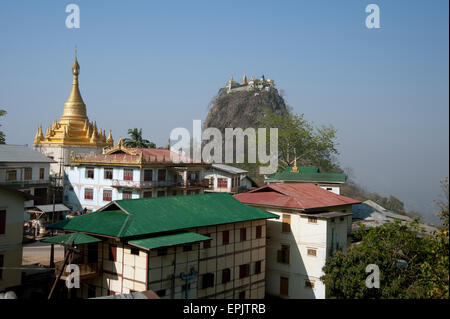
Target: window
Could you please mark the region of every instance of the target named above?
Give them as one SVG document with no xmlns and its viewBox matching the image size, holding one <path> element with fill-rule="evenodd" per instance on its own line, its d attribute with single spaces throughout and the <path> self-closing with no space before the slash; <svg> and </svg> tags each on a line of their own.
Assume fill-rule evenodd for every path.
<svg viewBox="0 0 450 319">
<path fill-rule="evenodd" d="M 139 249 L 135 247 L 130 247 L 130 252 L 132 255 L 136 255 L 139 256 Z"/>
<path fill-rule="evenodd" d="M 157 251 L 157 256 L 163 256 L 167 255 L 168 251 L 166 247 L 162 247 L 164 248 L 158 248 Z"/>
<path fill-rule="evenodd" d="M 32 168 L 25 168 L 24 173 L 24 180 L 32 180 Z"/>
<path fill-rule="evenodd" d="M 280 295 L 284 295 L 287 296 L 289 292 L 289 279 L 286 277 L 280 277 Z"/>
<path fill-rule="evenodd" d="M 146 198 L 151 198 L 152 196 L 152 192 L 151 191 L 147 191 L 143 193 L 143 197 Z"/>
<path fill-rule="evenodd" d="M 317 223 L 317 218 L 315 217 L 308 217 L 308 223 Z"/>
<path fill-rule="evenodd" d="M 239 278 L 241 279 L 249 276 L 250 274 L 250 266 L 249 264 L 239 265 Z"/>
<path fill-rule="evenodd" d="M 0 235 L 3 234 L 5 234 L 6 230 L 6 210 L 0 210 Z"/>
<path fill-rule="evenodd" d="M 133 181 L 133 169 L 124 169 L 124 178 L 122 178 L 126 181 Z"/>
<path fill-rule="evenodd" d="M 89 200 L 93 200 L 93 189 L 90 188 L 86 188 L 84 191 L 84 199 Z"/>
<path fill-rule="evenodd" d="M 332 188 L 328 188 L 330 187 L 326 188 L 327 189 L 325 190 L 332 191 Z"/>
<path fill-rule="evenodd" d="M 230 180 L 232 181 L 231 186 L 233 189 L 235 186 L 235 179 L 233 178 Z"/>
<path fill-rule="evenodd" d="M 282 217 L 282 232 L 290 232 L 291 230 L 291 216 L 288 214 L 283 214 Z"/>
<path fill-rule="evenodd" d="M 217 187 L 220 188 L 228 188 L 228 179 L 226 178 L 218 178 L 217 181 Z"/>
<path fill-rule="evenodd" d="M 44 179 L 45 172 L 45 168 L 40 168 L 39 173 L 39 179 L 42 180 Z"/>
<path fill-rule="evenodd" d="M 214 285 L 214 274 L 212 273 L 207 273 L 202 276 L 202 289 L 203 289 L 215 286 Z"/>
<path fill-rule="evenodd" d="M 94 263 L 98 262 L 98 244 L 96 243 L 92 243 L 87 245 L 88 259 L 88 263 Z"/>
<path fill-rule="evenodd" d="M 112 201 L 112 190 L 103 190 L 103 201 Z"/>
<path fill-rule="evenodd" d="M 228 231 L 223 231 L 222 236 L 222 241 L 223 245 L 229 244 L 229 231 L 227 230 Z"/>
<path fill-rule="evenodd" d="M 123 191 L 122 195 L 122 199 L 132 199 L 132 191 Z"/>
<path fill-rule="evenodd" d="M 104 171 L 104 179 L 107 180 L 112 180 L 113 178 L 113 169 L 109 168 L 105 168 Z"/>
<path fill-rule="evenodd" d="M 144 172 L 144 181 L 152 181 L 153 177 L 153 170 L 151 169 L 145 169 Z"/>
<path fill-rule="evenodd" d="M 335 221 L 334 217 L 333 219 L 332 217 L 331 222 L 334 223 Z"/>
<path fill-rule="evenodd" d="M 255 274 L 260 274 L 261 272 L 261 267 L 262 269 L 261 265 L 262 265 L 261 261 L 257 261 L 256 263 L 255 261 Z"/>
<path fill-rule="evenodd" d="M 307 249 L 307 255 L 310 256 L 315 256 L 313 257 L 317 256 L 317 250 L 315 249 Z"/>
<path fill-rule="evenodd" d="M 86 168 L 85 173 L 85 178 L 89 179 L 93 179 L 94 177 L 94 168 Z"/>
<path fill-rule="evenodd" d="M 246 293 L 245 295 L 245 291 L 241 291 L 240 293 L 239 291 L 238 299 L 245 299 Z"/>
<path fill-rule="evenodd" d="M 231 272 L 230 268 L 227 268 L 222 270 L 222 284 L 223 284 L 227 283 L 231 281 Z"/>
<path fill-rule="evenodd" d="M 340 217 L 340 221 L 344 221 L 344 217 Z"/>
<path fill-rule="evenodd" d="M 277 261 L 280 263 L 289 264 L 290 250 L 290 249 L 289 245 L 281 245 L 281 250 L 278 250 L 277 255 Z"/>
<path fill-rule="evenodd" d="M 158 181 L 165 181 L 166 179 L 166 171 L 165 169 L 161 169 L 159 170 L 158 171 Z"/>
<path fill-rule="evenodd" d="M 4 255 L 0 255 L 0 281 L 3 277 L 3 273 L 4 259 Z"/>
<path fill-rule="evenodd" d="M 208 240 L 203 242 L 203 247 L 204 249 L 212 247 L 211 246 L 211 240 Z M 212 235 L 208 233 L 209 234 L 205 234 L 205 236 L 209 237 Z"/>
<path fill-rule="evenodd" d="M 246 241 L 247 239 L 247 235 L 246 237 L 247 231 L 246 233 L 246 228 L 241 228 L 240 231 L 240 241 L 243 242 L 241 241 Z"/>
<path fill-rule="evenodd" d="M 260 225 L 258 226 L 256 226 L 256 237 L 257 239 L 262 237 L 262 226 Z"/>
<path fill-rule="evenodd" d="M 192 245 L 184 245 L 183 248 L 183 252 L 193 251 L 192 250 Z"/>
<path fill-rule="evenodd" d="M 117 261 L 117 245 L 110 244 L 109 247 L 109 256 L 108 256 L 110 261 Z"/>
<path fill-rule="evenodd" d="M 305 287 L 308 288 L 312 288 L 312 290 L 315 286 L 315 282 L 310 280 L 305 280 Z"/>
<path fill-rule="evenodd" d="M 9 181 L 16 181 L 17 179 L 17 171 L 15 170 L 8 170 L 6 173 L 6 180 Z"/>
<path fill-rule="evenodd" d="M 157 197 L 164 197 L 165 195 L 165 191 L 158 191 L 157 193 Z"/>
<path fill-rule="evenodd" d="M 160 297 L 162 297 L 166 296 L 166 289 L 162 289 L 157 291 L 156 290 L 156 294 Z"/>
</svg>

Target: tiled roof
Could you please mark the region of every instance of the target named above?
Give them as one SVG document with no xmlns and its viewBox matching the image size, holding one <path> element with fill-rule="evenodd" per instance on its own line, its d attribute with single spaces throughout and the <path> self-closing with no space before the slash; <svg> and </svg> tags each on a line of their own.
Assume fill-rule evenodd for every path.
<svg viewBox="0 0 450 319">
<path fill-rule="evenodd" d="M 319 168 L 314 166 L 309 167 L 299 167 L 297 172 L 292 172 L 292 167 L 287 167 L 283 172 L 277 173 L 272 176 L 267 180 L 271 181 L 290 181 L 313 182 L 320 182 L 343 183 L 346 181 L 346 175 L 343 173 L 334 173 L 320 172 Z"/>
<path fill-rule="evenodd" d="M 112 236 L 121 238 L 166 232 L 184 230 L 191 228 L 271 218 L 277 218 L 277 215 L 252 207 L 243 204 L 228 194 L 213 193 L 215 194 L 206 194 L 125 200 L 114 201 L 96 212 L 76 217 L 53 224 L 46 228 L 67 230 Z"/>
<path fill-rule="evenodd" d="M 354 204 L 360 203 L 360 201 L 347 197 L 335 194 L 335 193 L 325 190 L 311 183 L 284 183 L 280 184 L 270 184 L 248 192 L 234 195 L 235 198 L 246 204 L 298 209 L 304 210 L 324 208 L 338 206 Z"/>
<path fill-rule="evenodd" d="M 41 153 L 23 145 L 8 145 L 0 145 L 0 163 L 4 162 L 17 163 L 56 163 L 55 161 L 49 158 Z"/>
</svg>

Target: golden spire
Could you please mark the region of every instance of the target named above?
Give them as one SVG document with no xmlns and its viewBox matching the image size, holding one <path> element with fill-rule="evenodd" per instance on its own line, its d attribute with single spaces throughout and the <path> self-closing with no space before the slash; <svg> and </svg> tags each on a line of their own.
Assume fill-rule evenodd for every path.
<svg viewBox="0 0 450 319">
<path fill-rule="evenodd" d="M 247 85 L 248 83 L 247 84 L 247 79 L 246 74 L 244 74 L 241 84 L 243 85 Z"/>
<path fill-rule="evenodd" d="M 111 146 L 115 145 L 114 144 L 113 137 L 112 139 L 111 128 L 109 131 L 109 134 L 106 140 L 106 143 Z"/>
<path fill-rule="evenodd" d="M 229 81 L 229 83 L 230 83 L 234 82 L 232 74 Z"/>
<path fill-rule="evenodd" d="M 66 121 L 70 119 L 74 120 L 78 120 L 85 121 L 87 118 L 86 111 L 86 107 L 80 93 L 79 88 L 78 77 L 80 69 L 77 59 L 77 55 L 75 53 L 75 58 L 72 67 L 73 78 L 72 89 L 68 98 L 64 106 L 64 110 L 60 121 Z"/>
<path fill-rule="evenodd" d="M 294 165 L 291 171 L 292 172 L 296 172 L 294 173 L 298 172 L 297 164 L 296 160 L 296 156 L 294 159 Z"/>
</svg>

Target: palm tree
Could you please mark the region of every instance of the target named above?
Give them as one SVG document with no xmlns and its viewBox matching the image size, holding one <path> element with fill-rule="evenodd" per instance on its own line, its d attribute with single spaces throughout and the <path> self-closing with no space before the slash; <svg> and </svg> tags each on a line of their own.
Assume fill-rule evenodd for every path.
<svg viewBox="0 0 450 319">
<path fill-rule="evenodd" d="M 142 128 L 138 130 L 139 129 L 135 128 L 133 129 L 128 129 L 128 134 L 131 138 L 126 138 L 122 141 L 126 147 L 135 148 L 156 148 L 156 144 L 147 140 L 142 138 Z"/>
</svg>

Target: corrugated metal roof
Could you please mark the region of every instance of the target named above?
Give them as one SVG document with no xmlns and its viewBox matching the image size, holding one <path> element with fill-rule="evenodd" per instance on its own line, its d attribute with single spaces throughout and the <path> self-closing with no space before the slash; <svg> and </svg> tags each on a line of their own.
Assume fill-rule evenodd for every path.
<svg viewBox="0 0 450 319">
<path fill-rule="evenodd" d="M 148 250 L 155 249 L 160 247 L 164 247 L 184 244 L 197 242 L 202 241 L 211 240 L 211 238 L 206 236 L 191 232 L 183 232 L 181 233 L 164 235 L 147 238 L 128 241 L 128 244 L 144 249 Z"/>
<path fill-rule="evenodd" d="M 48 204 L 50 205 L 36 205 L 35 207 L 44 212 L 53 212 L 53 204 Z M 63 204 L 55 204 L 55 212 L 65 211 L 69 211 L 71 209 L 69 208 Z"/>
<path fill-rule="evenodd" d="M 101 240 L 91 236 L 81 233 L 70 233 L 63 235 L 46 238 L 41 240 L 41 242 L 59 244 L 71 244 L 73 240 L 73 243 L 75 245 L 92 243 L 96 242 L 100 242 Z"/>
<path fill-rule="evenodd" d="M 34 162 L 39 163 L 56 163 L 55 161 L 49 158 L 41 153 L 23 145 L 0 145 L 0 162 L 25 162 L 30 163 Z"/>
<path fill-rule="evenodd" d="M 243 174 L 248 173 L 248 171 L 235 167 L 223 164 L 212 164 L 212 167 L 216 169 L 228 172 L 234 174 Z"/>
<path fill-rule="evenodd" d="M 325 190 L 311 183 L 284 183 L 282 184 L 270 184 L 248 192 L 234 195 L 235 198 L 242 202 L 247 204 L 262 205 L 278 207 L 300 209 L 304 210 L 346 205 L 361 203 L 360 201 L 347 197 L 335 194 L 335 193 Z"/>
<path fill-rule="evenodd" d="M 76 217 L 56 223 L 47 227 L 57 229 L 79 231 L 112 236 L 121 238 L 126 237 L 187 229 L 191 228 L 270 218 L 277 218 L 278 216 L 256 208 L 245 205 L 235 199 L 231 195 L 222 193 L 207 194 L 136 199 L 115 201 L 96 212 Z M 121 210 L 107 211 L 116 208 Z"/>
<path fill-rule="evenodd" d="M 346 181 L 346 175 L 343 173 L 334 173 L 320 172 L 319 168 L 314 166 L 309 167 L 299 167 L 297 172 L 292 172 L 292 167 L 287 167 L 283 172 L 277 173 L 270 177 L 268 180 L 275 181 L 291 181 L 314 182 L 320 182 L 343 183 Z"/>
</svg>

